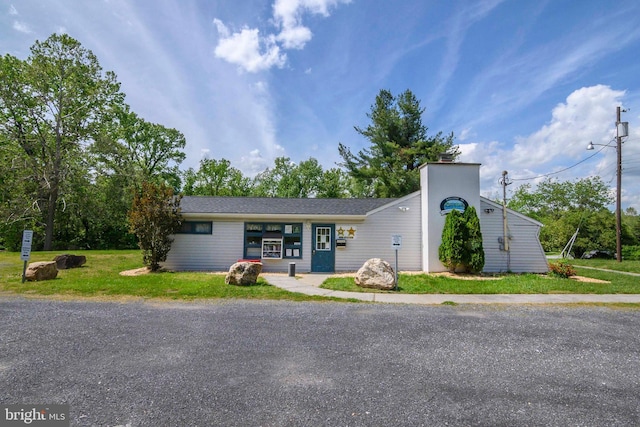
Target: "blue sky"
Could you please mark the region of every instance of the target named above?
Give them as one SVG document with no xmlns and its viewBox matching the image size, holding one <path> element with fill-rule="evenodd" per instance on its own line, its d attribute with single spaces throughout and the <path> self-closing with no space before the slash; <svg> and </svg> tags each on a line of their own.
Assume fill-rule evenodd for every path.
<svg viewBox="0 0 640 427">
<path fill-rule="evenodd" d="M 615 136 L 615 106 L 623 106 L 622 120 L 629 122 L 630 133 L 623 146 L 623 207 L 640 207 L 640 2 L 629 0 L 606 2 L 599 0 L 499 0 L 477 1 L 383 0 L 38 0 L 0 0 L 0 51 L 25 59 L 34 40 L 43 40 L 55 32 L 66 32 L 95 53 L 104 69 L 115 72 L 133 110 L 147 120 L 180 130 L 187 137 L 187 159 L 181 167 L 196 167 L 201 157 L 225 158 L 249 176 L 273 164 L 274 157 L 287 156 L 296 162 L 314 157 L 327 169 L 339 162 L 338 142 L 356 151 L 369 145 L 353 128 L 370 123 L 366 115 L 381 88 L 397 94 L 410 88 L 426 110 L 422 119 L 431 134 L 453 132 L 462 152 L 461 161 L 481 163 L 481 193 L 496 199 L 501 193 L 498 181 L 504 169 L 514 181 L 509 191 L 526 182 L 534 184 L 543 176 L 584 161 L 577 166 L 552 176 L 565 181 L 599 174 L 605 182 L 615 188 L 615 149 L 597 146 L 597 151 L 585 151 L 587 143 L 608 144 Z"/>
</svg>

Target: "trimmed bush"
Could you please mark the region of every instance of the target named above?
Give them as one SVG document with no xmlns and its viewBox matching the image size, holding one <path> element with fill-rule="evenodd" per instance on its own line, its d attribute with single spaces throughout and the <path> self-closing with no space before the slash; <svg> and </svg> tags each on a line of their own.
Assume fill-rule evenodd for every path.
<svg viewBox="0 0 640 427">
<path fill-rule="evenodd" d="M 460 212 L 456 210 L 452 210 L 446 217 L 442 235 L 441 245 L 439 247 L 439 258 L 443 265 L 453 272 L 459 267 L 464 266 L 465 262 L 465 246 L 467 239 L 467 228 Z"/>
<path fill-rule="evenodd" d="M 485 259 L 480 226 L 480 222 L 474 207 L 468 207 L 462 214 L 456 210 L 451 211 L 446 217 L 442 235 L 441 245 L 439 247 L 439 259 L 451 272 L 460 271 L 466 271 L 476 273 L 481 272 L 485 263 Z"/>
<path fill-rule="evenodd" d="M 565 261 L 560 261 L 555 263 L 549 263 L 549 275 L 560 278 L 568 278 L 576 275 L 576 270 L 572 265 Z"/>
<path fill-rule="evenodd" d="M 465 260 L 468 271 L 475 273 L 481 272 L 485 263 L 485 257 L 482 240 L 482 235 L 480 226 L 480 222 L 474 207 L 470 205 L 463 214 L 463 219 L 466 225 L 467 231 L 467 236 Z"/>
</svg>

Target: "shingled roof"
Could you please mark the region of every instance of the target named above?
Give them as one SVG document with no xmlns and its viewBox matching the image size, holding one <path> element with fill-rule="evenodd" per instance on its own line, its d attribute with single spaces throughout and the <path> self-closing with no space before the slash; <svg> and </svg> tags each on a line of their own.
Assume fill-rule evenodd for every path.
<svg viewBox="0 0 640 427">
<path fill-rule="evenodd" d="M 232 197 L 184 196 L 181 202 L 181 212 L 189 214 L 201 213 L 212 214 L 255 214 L 292 215 L 365 215 L 369 212 L 396 200 L 388 198 L 346 199 L 281 198 Z"/>
</svg>

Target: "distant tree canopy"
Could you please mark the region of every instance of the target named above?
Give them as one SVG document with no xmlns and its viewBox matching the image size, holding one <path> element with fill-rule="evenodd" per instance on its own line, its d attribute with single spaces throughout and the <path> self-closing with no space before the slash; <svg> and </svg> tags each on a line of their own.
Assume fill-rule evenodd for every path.
<svg viewBox="0 0 640 427">
<path fill-rule="evenodd" d="M 372 123 L 365 128 L 354 127 L 356 131 L 370 141 L 370 147 L 353 154 L 350 149 L 341 143 L 339 145 L 339 153 L 343 160 L 341 164 L 368 196 L 381 197 L 400 197 L 420 189 L 419 166 L 429 161 L 436 161 L 441 153 L 451 154 L 455 160 L 459 153 L 452 133 L 444 137 L 441 132 L 431 137 L 427 136 L 427 128 L 422 122 L 422 115 L 424 111 L 414 94 L 409 89 L 396 97 L 388 90 L 381 90 L 367 115 Z"/>
<path fill-rule="evenodd" d="M 535 190 L 529 183 L 517 188 L 508 204 L 509 207 L 533 218 L 545 224 L 540 233 L 540 240 L 545 251 L 561 251 L 578 228 L 581 229 L 573 246 L 574 255 L 578 257 L 587 251 L 594 250 L 616 251 L 616 229 L 614 213 L 607 208 L 613 201 L 610 189 L 598 176 L 571 181 L 560 181 L 548 179 L 538 184 Z M 637 244 L 637 239 L 625 223 L 622 229 L 623 245 Z"/>
</svg>

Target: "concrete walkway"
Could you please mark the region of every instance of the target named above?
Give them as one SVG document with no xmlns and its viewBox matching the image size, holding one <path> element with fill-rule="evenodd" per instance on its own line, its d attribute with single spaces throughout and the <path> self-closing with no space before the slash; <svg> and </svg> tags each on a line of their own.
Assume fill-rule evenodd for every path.
<svg viewBox="0 0 640 427">
<path fill-rule="evenodd" d="M 551 304 L 558 303 L 562 304 L 579 303 L 640 303 L 640 294 L 411 294 L 389 293 L 375 293 L 336 291 L 319 287 L 331 274 L 300 274 L 294 278 L 284 274 L 262 273 L 265 280 L 272 285 L 289 291 L 312 295 L 350 299 L 355 299 L 370 302 L 433 305 L 437 305 L 446 302 L 452 302 L 460 304 Z"/>
</svg>

